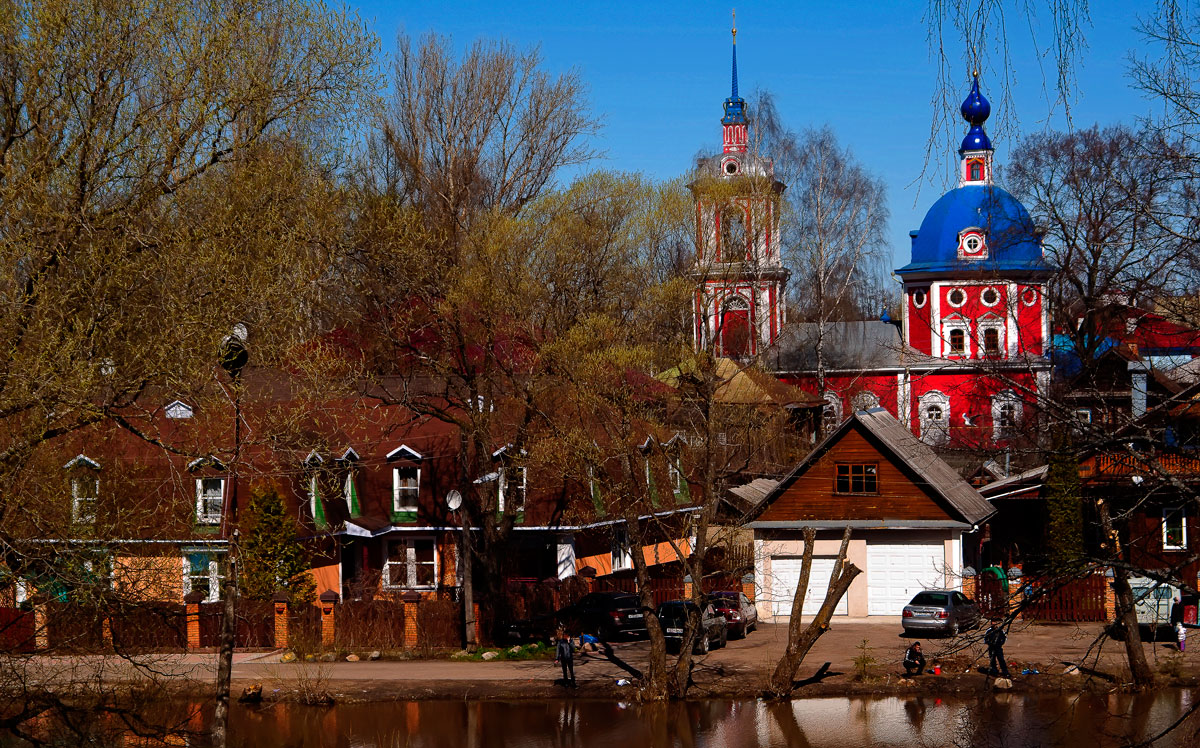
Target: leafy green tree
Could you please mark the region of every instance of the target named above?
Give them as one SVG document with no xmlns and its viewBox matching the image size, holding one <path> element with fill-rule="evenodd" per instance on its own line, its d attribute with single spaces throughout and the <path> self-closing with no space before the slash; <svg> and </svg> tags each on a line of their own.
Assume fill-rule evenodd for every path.
<svg viewBox="0 0 1200 748">
<path fill-rule="evenodd" d="M 283 501 L 275 487 L 254 489 L 252 496 L 247 519 L 251 524 L 241 547 L 240 560 L 242 564 L 241 593 L 250 599 L 270 600 L 278 589 L 288 592 L 291 604 L 311 603 L 315 596 L 315 580 L 308 572 L 309 562 L 298 540 L 294 522 L 286 513 Z"/>
</svg>

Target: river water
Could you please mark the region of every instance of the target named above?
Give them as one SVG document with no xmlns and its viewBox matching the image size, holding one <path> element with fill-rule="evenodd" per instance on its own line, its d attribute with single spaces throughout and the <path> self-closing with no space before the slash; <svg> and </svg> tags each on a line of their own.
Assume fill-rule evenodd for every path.
<svg viewBox="0 0 1200 748">
<path fill-rule="evenodd" d="M 976 698 L 914 697 L 800 699 L 782 704 L 752 700 L 711 700 L 655 705 L 583 700 L 505 701 L 420 701 L 309 707 L 284 704 L 234 708 L 231 716 L 232 746 L 372 748 L 458 746 L 465 748 L 571 748 L 576 747 L 721 748 L 843 748 L 940 746 L 1101 748 L 1129 745 L 1152 737 L 1189 712 L 1200 691 L 1172 690 L 1146 695 L 990 694 Z M 207 709 L 179 703 L 155 715 L 185 730 L 203 731 L 208 717 Z M 1200 715 L 1193 715 L 1154 745 L 1169 748 L 1200 746 Z M 169 739 L 167 745 L 209 746 L 207 737 L 195 734 Z M 111 733 L 93 745 L 150 745 L 157 741 L 114 740 Z"/>
</svg>

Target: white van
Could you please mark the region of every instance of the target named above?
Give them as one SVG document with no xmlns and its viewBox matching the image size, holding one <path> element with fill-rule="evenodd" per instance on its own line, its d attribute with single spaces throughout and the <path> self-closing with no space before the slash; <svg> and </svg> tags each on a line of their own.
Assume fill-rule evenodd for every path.
<svg viewBox="0 0 1200 748">
<path fill-rule="evenodd" d="M 1129 581 L 1135 600 L 1135 609 L 1139 625 L 1149 628 L 1151 634 L 1156 634 L 1159 628 L 1171 626 L 1171 615 L 1172 607 L 1181 593 L 1177 587 L 1144 577 L 1130 577 Z"/>
</svg>

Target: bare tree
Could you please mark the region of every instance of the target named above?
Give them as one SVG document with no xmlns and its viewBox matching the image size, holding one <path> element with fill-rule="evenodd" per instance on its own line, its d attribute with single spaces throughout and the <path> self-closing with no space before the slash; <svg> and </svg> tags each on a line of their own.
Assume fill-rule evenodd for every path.
<svg viewBox="0 0 1200 748">
<path fill-rule="evenodd" d="M 1088 367 L 1114 329 L 1124 330 L 1127 306 L 1148 303 L 1195 288 L 1197 279 L 1193 275 L 1197 246 L 1189 237 L 1189 195 L 1179 177 L 1185 162 L 1179 143 L 1169 144 L 1159 131 L 1133 131 L 1124 125 L 1065 133 L 1047 133 L 1028 136 L 1016 150 L 1006 176 L 1014 194 L 1026 204 L 1036 224 L 1046 232 L 1046 251 L 1056 273 L 1050 285 L 1055 327 L 1070 332 L 1079 359 Z"/>
</svg>

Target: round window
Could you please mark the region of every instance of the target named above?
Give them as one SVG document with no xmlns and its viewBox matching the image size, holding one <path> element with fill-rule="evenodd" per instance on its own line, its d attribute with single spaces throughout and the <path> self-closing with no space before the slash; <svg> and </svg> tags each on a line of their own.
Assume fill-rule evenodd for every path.
<svg viewBox="0 0 1200 748">
<path fill-rule="evenodd" d="M 911 298 L 913 303 L 916 308 L 923 308 L 927 301 L 927 294 L 924 289 L 913 291 Z"/>
<path fill-rule="evenodd" d="M 1032 306 L 1038 301 L 1038 291 L 1033 288 L 1028 288 L 1023 291 L 1021 298 L 1025 306 Z"/>
<path fill-rule="evenodd" d="M 966 247 L 970 252 L 974 252 L 978 251 L 980 245 L 980 241 L 978 237 L 969 237 L 966 241 Z"/>
<path fill-rule="evenodd" d="M 737 162 L 731 160 L 725 164 L 725 172 L 731 175 L 736 174 L 738 170 L 738 166 Z"/>
<path fill-rule="evenodd" d="M 955 307 L 961 307 L 966 301 L 966 294 L 962 289 L 954 288 L 948 294 L 947 299 L 950 304 Z"/>
<path fill-rule="evenodd" d="M 988 306 L 995 306 L 999 301 L 1000 297 L 998 291 L 993 288 L 987 288 L 982 291 L 981 298 L 982 303 Z"/>
</svg>

